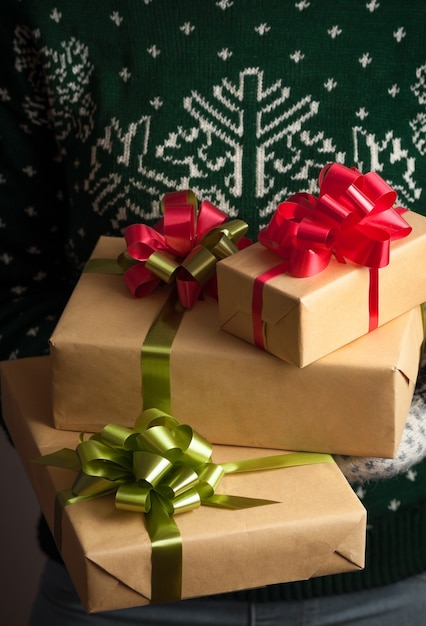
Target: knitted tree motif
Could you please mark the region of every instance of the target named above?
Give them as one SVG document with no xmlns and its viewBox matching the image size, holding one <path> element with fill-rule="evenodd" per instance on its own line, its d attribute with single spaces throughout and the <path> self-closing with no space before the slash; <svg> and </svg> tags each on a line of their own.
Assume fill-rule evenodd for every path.
<svg viewBox="0 0 426 626">
<path fill-rule="evenodd" d="M 291 192 L 302 189 L 311 191 L 315 186 L 318 172 L 324 163 L 324 158 L 332 159 L 335 154 L 334 143 L 321 132 L 311 136 L 304 124 L 317 115 L 319 104 L 308 94 L 297 102 L 292 101 L 290 89 L 283 86 L 281 79 L 265 88 L 263 72 L 257 69 L 241 71 L 237 85 L 225 78 L 222 83 L 213 87 L 212 96 L 207 98 L 196 91 L 184 99 L 183 106 L 194 125 L 187 127 L 179 126 L 157 149 L 157 156 L 175 167 L 186 168 L 191 187 L 198 190 L 203 195 L 212 194 L 223 202 L 223 197 L 228 199 L 228 212 L 236 215 L 241 204 L 249 199 L 261 207 L 264 217 L 274 211 L 277 203 Z M 295 181 L 292 190 L 288 185 Z"/>
<path fill-rule="evenodd" d="M 126 125 L 114 118 L 92 148 L 91 169 L 85 187 L 93 197 L 93 207 L 100 215 L 113 206 L 116 211 L 116 224 L 128 218 L 129 213 L 149 219 L 159 215 L 158 199 L 168 191 L 179 188 L 191 188 L 199 198 L 207 198 L 216 204 L 231 217 L 235 217 L 248 201 L 258 208 L 259 223 L 273 213 L 278 203 L 294 191 L 315 190 L 318 173 L 326 160 L 334 160 L 336 150 L 332 141 L 321 132 L 311 135 L 305 124 L 317 115 L 319 104 L 308 95 L 297 101 L 292 100 L 290 90 L 278 80 L 265 88 L 263 84 L 263 72 L 254 69 L 241 72 L 237 84 L 225 79 L 214 87 L 208 99 L 195 90 L 182 100 L 182 119 L 188 118 L 188 125 L 178 125 L 158 146 L 152 145 L 150 132 L 155 123 L 155 114 L 141 117 L 138 121 Z M 115 168 L 111 170 L 111 160 L 115 163 Z"/>
</svg>

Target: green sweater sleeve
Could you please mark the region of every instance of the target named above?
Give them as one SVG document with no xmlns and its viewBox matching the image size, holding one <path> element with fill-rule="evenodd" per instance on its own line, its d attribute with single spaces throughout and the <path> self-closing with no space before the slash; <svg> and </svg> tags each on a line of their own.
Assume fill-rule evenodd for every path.
<svg viewBox="0 0 426 626">
<path fill-rule="evenodd" d="M 29 53 L 32 64 L 17 66 L 13 54 L 14 44 L 18 39 L 30 52 L 34 44 L 34 32 L 16 26 L 16 8 L 3 14 L 0 24 L 1 59 L 0 70 L 0 251 L 0 359 L 6 359 L 45 353 L 50 332 L 67 297 L 69 278 L 65 254 L 68 215 L 67 196 L 61 171 L 61 156 L 55 141 L 52 123 L 49 118 L 48 93 L 41 93 L 40 86 L 42 69 L 34 61 L 35 56 Z M 36 103 L 39 111 L 37 124 L 30 123 L 32 113 L 30 103 Z"/>
<path fill-rule="evenodd" d="M 0 27 L 0 360 L 48 353 L 48 339 L 98 235 L 119 235 L 129 222 L 157 220 L 159 199 L 167 191 L 186 187 L 250 224 L 252 239 L 269 220 L 278 203 L 297 191 L 316 191 L 319 170 L 330 160 L 379 172 L 396 189 L 400 204 L 425 214 L 424 193 L 426 186 L 426 75 L 424 30 L 426 5 L 398 2 L 357 2 L 342 0 L 323 8 L 322 3 L 245 0 L 203 2 L 162 0 L 131 2 L 72 0 L 3 0 Z M 260 599 L 290 599 L 376 586 L 424 571 L 426 567 L 426 464 L 425 460 L 396 477 L 353 487 L 370 513 L 366 571 L 259 590 Z"/>
</svg>

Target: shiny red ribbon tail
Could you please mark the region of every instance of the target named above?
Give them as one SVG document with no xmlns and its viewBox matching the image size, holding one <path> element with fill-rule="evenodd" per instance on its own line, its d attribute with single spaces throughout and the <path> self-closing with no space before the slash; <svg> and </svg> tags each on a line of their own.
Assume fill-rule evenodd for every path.
<svg viewBox="0 0 426 626">
<path fill-rule="evenodd" d="M 265 341 L 263 329 L 263 318 L 262 320 L 264 286 L 268 281 L 281 274 L 285 274 L 288 271 L 289 261 L 287 260 L 256 277 L 253 284 L 252 305 L 252 319 L 253 341 L 256 346 L 261 349 L 265 350 Z M 370 332 L 378 327 L 379 323 L 379 268 L 370 268 L 369 271 L 369 327 L 368 332 Z"/>
<path fill-rule="evenodd" d="M 369 332 L 377 328 L 379 323 L 379 268 L 370 268 L 369 271 L 370 276 L 369 293 Z"/>
<path fill-rule="evenodd" d="M 266 282 L 279 275 L 287 272 L 289 264 L 288 259 L 255 278 L 253 287 L 252 304 L 252 318 L 253 336 L 254 344 L 261 349 L 265 349 L 265 344 L 264 340 L 262 314 L 263 304 L 263 296 L 264 286 Z"/>
</svg>

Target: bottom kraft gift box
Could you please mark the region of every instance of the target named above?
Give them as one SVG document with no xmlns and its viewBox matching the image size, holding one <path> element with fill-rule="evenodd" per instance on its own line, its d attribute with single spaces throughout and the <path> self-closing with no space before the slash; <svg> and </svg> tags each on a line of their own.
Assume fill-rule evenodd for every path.
<svg viewBox="0 0 426 626">
<path fill-rule="evenodd" d="M 330 455 L 314 455 L 323 459 L 312 464 L 225 475 L 217 488 L 217 493 L 270 500 L 274 503 L 236 510 L 204 506 L 174 516 L 180 534 L 182 549 L 180 598 L 189 598 L 362 569 L 364 565 L 366 525 L 366 511 Z M 53 428 L 50 390 L 50 357 L 36 357 L 1 363 L 2 403 L 6 423 L 50 527 L 60 545 L 61 553 L 86 611 L 90 613 L 153 603 L 152 548 L 143 514 L 116 509 L 113 494 L 60 507 L 60 531 L 58 525 L 58 496 L 73 485 L 75 474 L 72 470 L 40 464 L 33 460 L 65 448 L 75 450 L 81 436 L 77 433 Z M 289 456 L 281 451 L 213 445 L 213 463 L 276 455 Z"/>
</svg>

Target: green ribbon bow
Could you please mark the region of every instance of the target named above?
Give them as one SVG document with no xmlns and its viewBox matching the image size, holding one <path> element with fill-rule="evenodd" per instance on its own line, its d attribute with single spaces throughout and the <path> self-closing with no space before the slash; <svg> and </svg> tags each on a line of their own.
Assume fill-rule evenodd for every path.
<svg viewBox="0 0 426 626">
<path fill-rule="evenodd" d="M 107 425 L 102 431 L 85 440 L 83 433 L 75 450 L 65 449 L 35 459 L 38 463 L 76 470 L 78 474 L 71 489 L 61 492 L 57 497 L 55 520 L 55 538 L 60 546 L 61 540 L 61 519 L 64 506 L 110 494 L 115 494 L 115 506 L 120 509 L 144 514 L 147 529 L 152 545 L 152 568 L 151 581 L 153 602 L 175 601 L 181 599 L 182 573 L 182 541 L 174 516 L 204 505 L 228 509 L 239 509 L 274 504 L 276 501 L 220 494 L 215 491 L 225 474 L 327 462 L 333 460 L 329 454 L 293 453 L 219 464 L 212 462 L 212 445 L 187 425 L 183 425 L 171 415 L 154 408 L 143 412 L 132 429 L 114 424 Z"/>
</svg>

